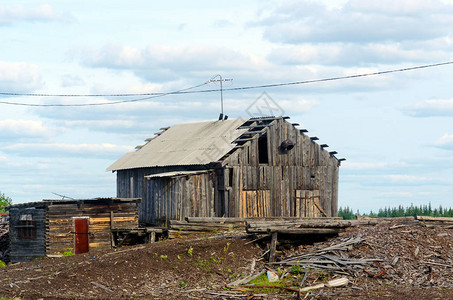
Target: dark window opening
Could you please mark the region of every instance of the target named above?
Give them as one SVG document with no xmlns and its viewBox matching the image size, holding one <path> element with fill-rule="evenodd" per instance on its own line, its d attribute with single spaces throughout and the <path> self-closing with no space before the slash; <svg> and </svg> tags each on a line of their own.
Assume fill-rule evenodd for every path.
<svg viewBox="0 0 453 300">
<path fill-rule="evenodd" d="M 32 220 L 32 215 L 21 215 L 19 222 L 18 220 L 18 225 L 16 226 L 18 234 L 18 239 L 23 240 L 31 240 L 36 239 L 36 222 Z"/>
<path fill-rule="evenodd" d="M 228 170 L 229 172 L 229 179 L 228 181 L 229 185 L 227 186 L 232 187 L 233 183 L 233 172 L 234 168 L 233 170 L 232 168 Z"/>
<path fill-rule="evenodd" d="M 259 163 L 262 164 L 266 164 L 269 162 L 268 155 L 268 150 L 267 135 L 265 134 L 259 138 L 258 141 L 258 149 Z"/>
</svg>

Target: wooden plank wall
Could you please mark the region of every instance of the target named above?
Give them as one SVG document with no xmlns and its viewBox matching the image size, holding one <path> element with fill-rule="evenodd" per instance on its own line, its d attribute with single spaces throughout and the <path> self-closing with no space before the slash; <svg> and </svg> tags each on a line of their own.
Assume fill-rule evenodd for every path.
<svg viewBox="0 0 453 300">
<path fill-rule="evenodd" d="M 205 169 L 207 166 L 192 165 L 194 166 L 174 166 L 162 167 L 142 168 L 126 170 L 121 170 L 117 171 L 117 198 L 124 198 L 133 197 L 142 198 L 142 202 L 138 204 L 139 218 L 139 223 L 145 225 L 155 224 L 156 216 L 162 216 L 162 213 L 156 213 L 155 211 L 154 201 L 151 199 L 155 197 L 145 177 L 146 176 L 161 173 L 176 171 L 196 171 Z M 166 185 L 159 185 L 155 188 L 167 188 Z M 166 211 L 164 210 L 163 203 L 158 209 Z M 131 178 L 132 178 L 133 185 L 131 188 Z"/>
<path fill-rule="evenodd" d="M 73 217 L 89 217 L 89 233 L 90 231 L 89 244 L 89 248 L 109 249 L 111 237 L 110 227 L 111 225 L 110 212 L 113 212 L 115 227 L 138 227 L 137 203 L 129 202 L 98 203 L 92 202 L 80 202 L 82 203 L 55 204 L 49 205 L 47 213 L 46 224 L 48 232 L 46 240 L 46 254 L 60 254 L 74 248 Z"/>
<path fill-rule="evenodd" d="M 142 201 L 142 217 L 140 221 L 149 224 L 167 226 L 169 220 L 184 220 L 185 216 L 202 217 L 215 217 L 215 189 L 215 172 L 207 173 L 169 178 L 152 178 L 147 181 L 146 192 L 146 200 Z"/>
<path fill-rule="evenodd" d="M 267 130 L 269 160 L 269 164 L 259 164 L 258 139 L 249 141 L 239 150 L 230 155 L 222 164 L 225 168 L 226 204 L 227 216 L 234 217 L 243 215 L 241 208 L 246 206 L 247 197 L 251 191 L 270 190 L 270 214 L 274 216 L 291 217 L 296 215 L 296 190 L 308 190 L 317 191 L 320 197 L 319 204 L 329 216 L 337 216 L 338 202 L 338 175 L 339 165 L 337 159 L 330 156 L 329 152 L 323 149 L 316 143 L 292 125 L 283 119 L 278 119 L 273 121 Z M 294 148 L 284 153 L 280 148 L 281 143 L 287 139 L 291 139 L 295 144 Z M 231 186 L 229 184 L 231 171 L 233 178 Z"/>
<path fill-rule="evenodd" d="M 15 208 L 11 208 L 9 212 L 10 216 L 10 236 L 11 244 L 10 257 L 12 262 L 20 262 L 29 261 L 35 258 L 45 256 L 45 250 L 46 252 L 45 243 L 46 230 L 45 223 L 45 208 L 38 209 L 25 207 L 19 207 Z M 35 239 L 20 239 L 20 219 L 21 215 L 32 215 L 32 220 L 36 226 L 35 230 L 36 234 Z"/>
</svg>

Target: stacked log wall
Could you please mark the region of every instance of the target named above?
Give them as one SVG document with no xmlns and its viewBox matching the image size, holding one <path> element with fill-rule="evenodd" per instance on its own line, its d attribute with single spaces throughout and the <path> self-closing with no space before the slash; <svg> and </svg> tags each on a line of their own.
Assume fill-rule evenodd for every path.
<svg viewBox="0 0 453 300">
<path fill-rule="evenodd" d="M 47 229 L 46 246 L 46 255 L 59 255 L 74 248 L 74 238 L 73 217 L 89 217 L 89 245 L 90 249 L 94 248 L 101 249 L 109 249 L 111 245 L 111 230 L 112 225 L 111 212 L 113 212 L 113 223 L 115 227 L 138 227 L 137 203 L 133 202 L 119 202 L 96 204 L 98 203 L 80 202 L 82 203 L 60 204 L 48 205 L 46 224 Z"/>
</svg>

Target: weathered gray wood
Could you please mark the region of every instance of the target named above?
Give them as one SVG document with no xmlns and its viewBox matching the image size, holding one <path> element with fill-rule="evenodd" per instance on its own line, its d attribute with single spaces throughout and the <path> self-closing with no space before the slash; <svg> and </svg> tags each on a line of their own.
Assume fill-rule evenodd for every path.
<svg viewBox="0 0 453 300">
<path fill-rule="evenodd" d="M 214 166 L 214 171 L 207 176 L 203 174 L 174 178 L 153 178 L 149 180 L 143 180 L 145 175 L 174 171 L 206 170 L 206 166 L 175 166 L 144 168 L 132 170 L 121 170 L 117 172 L 117 180 L 118 196 L 129 196 L 132 188 L 133 195 L 146 199 L 139 206 L 139 221 L 144 224 L 163 224 L 171 219 L 182 219 L 187 216 L 209 217 L 214 216 L 238 217 L 257 216 L 299 216 L 312 215 L 316 211 L 309 207 L 303 207 L 303 202 L 294 198 L 298 190 L 311 191 L 319 190 L 319 204 L 328 216 L 336 216 L 338 208 L 338 160 L 304 134 L 282 118 L 276 118 L 267 120 L 253 120 L 246 125 L 253 127 L 259 124 L 267 137 L 268 164 L 259 164 L 259 145 L 258 138 L 254 138 L 232 151 Z M 278 148 L 285 139 L 291 139 L 294 143 L 294 148 L 284 153 Z M 246 138 L 257 137 L 251 131 Z M 133 177 L 133 186 L 130 186 L 130 177 Z M 243 191 L 256 191 L 254 194 Z M 261 192 L 268 189 L 269 194 Z M 230 184 L 230 171 L 232 175 Z"/>
<path fill-rule="evenodd" d="M 268 261 L 270 262 L 274 262 L 275 260 L 275 255 L 277 243 L 278 234 L 277 232 L 273 232 L 272 234 L 270 246 L 269 251 L 269 257 Z"/>
</svg>

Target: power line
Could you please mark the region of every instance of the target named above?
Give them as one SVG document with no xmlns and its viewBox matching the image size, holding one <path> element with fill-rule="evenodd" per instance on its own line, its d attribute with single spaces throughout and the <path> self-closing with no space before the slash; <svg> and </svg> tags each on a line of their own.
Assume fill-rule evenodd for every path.
<svg viewBox="0 0 453 300">
<path fill-rule="evenodd" d="M 115 97 L 138 96 L 149 96 L 143 98 L 97 103 L 73 104 L 35 104 L 4 101 L 0 101 L 0 104 L 43 107 L 56 106 L 60 107 L 71 106 L 93 106 L 110 105 L 131 102 L 143 101 L 154 98 L 170 95 L 184 94 L 203 93 L 217 92 L 219 89 L 211 89 L 195 91 L 189 91 L 192 89 L 203 86 L 211 81 L 206 82 L 189 88 L 187 88 L 176 91 L 164 93 L 153 93 L 119 94 L 43 94 L 21 93 L 16 93 L 0 92 L 0 96 L 23 96 L 56 97 Z M 373 76 L 388 74 L 392 73 L 403 72 L 436 67 L 453 64 L 453 61 L 403 68 L 352 75 L 326 78 L 310 80 L 290 82 L 261 85 L 248 86 L 222 89 L 225 91 L 233 91 L 254 89 L 263 88 L 268 88 L 315 83 L 350 79 Z"/>
<path fill-rule="evenodd" d="M 14 102 L 4 101 L 0 101 L 0 104 L 14 105 L 19 106 L 44 107 L 74 107 L 95 106 L 110 105 L 148 100 L 154 98 L 162 97 L 168 95 L 181 93 L 191 89 L 197 88 L 205 85 L 210 82 L 205 82 L 205 83 L 194 86 L 187 88 L 171 92 L 163 93 L 137 94 L 126 94 L 130 96 L 133 95 L 151 95 L 151 96 L 140 98 L 115 101 L 107 102 L 94 103 L 72 104 L 37 104 Z M 28 94 L 28 96 L 36 96 L 40 94 Z M 60 97 L 73 97 L 71 96 L 64 96 L 60 95 Z M 19 94 L 22 96 L 27 96 L 27 94 Z M 85 95 L 85 97 L 90 97 L 93 95 Z M 84 96 L 82 95 L 73 95 L 76 96 Z M 57 94 L 52 96 L 57 97 Z M 95 95 L 96 97 L 101 95 Z M 102 96 L 106 98 L 106 95 Z M 51 94 L 46 94 L 49 96 Z"/>
</svg>

